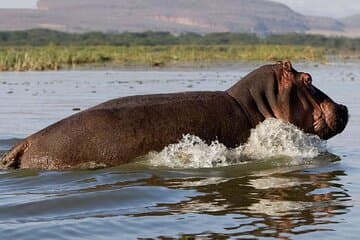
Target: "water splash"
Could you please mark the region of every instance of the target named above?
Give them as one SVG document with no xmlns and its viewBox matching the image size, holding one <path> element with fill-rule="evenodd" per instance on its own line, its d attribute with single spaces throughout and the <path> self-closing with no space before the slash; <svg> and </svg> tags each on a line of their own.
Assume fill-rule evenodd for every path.
<svg viewBox="0 0 360 240">
<path fill-rule="evenodd" d="M 187 133 L 178 143 L 169 145 L 159 152 L 153 152 L 149 154 L 147 158 L 152 166 L 163 166 L 173 168 L 205 168 L 226 166 L 245 163 L 252 160 L 282 157 L 291 158 L 291 165 L 297 165 L 304 164 L 306 160 L 314 158 L 327 150 L 325 141 L 321 140 L 318 136 L 305 133 L 292 124 L 275 119 L 267 119 L 252 130 L 248 142 L 233 149 L 229 149 L 223 144 L 217 141 L 208 144 L 198 137 Z"/>
<path fill-rule="evenodd" d="M 193 135 L 187 134 L 176 144 L 172 144 L 166 147 L 159 153 L 155 152 L 150 153 L 149 156 L 151 165 L 158 166 L 165 166 L 175 168 L 206 168 L 216 166 L 223 166 L 227 165 L 227 156 L 229 151 L 224 144 L 214 141 L 209 145 L 200 138 Z"/>
<path fill-rule="evenodd" d="M 313 158 L 326 151 L 326 142 L 320 139 L 318 136 L 305 133 L 294 125 L 284 122 L 280 120 L 271 118 L 266 120 L 258 125 L 256 128 L 251 130 L 251 133 L 247 143 L 235 149 L 236 154 L 248 156 L 253 159 L 261 159 L 279 156 L 288 156 L 294 158 Z"/>
</svg>

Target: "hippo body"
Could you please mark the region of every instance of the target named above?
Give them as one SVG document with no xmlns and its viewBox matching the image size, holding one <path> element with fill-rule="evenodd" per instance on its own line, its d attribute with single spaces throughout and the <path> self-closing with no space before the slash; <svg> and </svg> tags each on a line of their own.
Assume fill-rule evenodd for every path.
<svg viewBox="0 0 360 240">
<path fill-rule="evenodd" d="M 336 103 L 319 90 L 311 85 L 311 75 L 293 70 L 290 62 L 262 66 L 248 75 L 226 91 L 206 92 L 192 92 L 136 96 L 114 99 L 64 119 L 30 136 L 19 143 L 1 161 L 2 168 L 30 168 L 54 170 L 61 170 L 78 167 L 84 164 L 92 164 L 110 167 L 130 162 L 138 157 L 146 154 L 150 151 L 159 151 L 169 144 L 178 142 L 184 134 L 193 134 L 208 142 L 217 140 L 229 147 L 235 147 L 247 140 L 251 129 L 267 118 L 277 118 L 292 123 L 307 132 L 319 135 L 322 139 L 327 139 L 342 131 L 345 127 L 348 119 L 348 112 L 345 106 Z"/>
<path fill-rule="evenodd" d="M 18 152 L 21 161 L 17 161 L 15 168 L 60 169 L 65 169 L 78 166 L 85 163 L 94 163 L 105 166 L 113 166 L 128 162 L 137 157 L 145 154 L 152 150 L 158 151 L 168 144 L 177 142 L 186 133 L 190 133 L 208 141 L 218 140 L 229 147 L 234 147 L 238 144 L 245 141 L 248 136 L 249 132 L 242 129 L 250 129 L 250 124 L 236 101 L 225 92 L 186 92 L 182 93 L 135 96 L 114 99 L 64 119 L 25 139 L 24 150 Z"/>
</svg>

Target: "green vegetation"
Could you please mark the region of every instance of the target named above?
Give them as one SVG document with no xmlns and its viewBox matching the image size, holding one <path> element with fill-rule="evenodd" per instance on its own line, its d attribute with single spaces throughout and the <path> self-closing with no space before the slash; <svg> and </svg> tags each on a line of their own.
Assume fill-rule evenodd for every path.
<svg viewBox="0 0 360 240">
<path fill-rule="evenodd" d="M 0 51 L 0 71 L 53 70 L 87 64 L 104 64 L 109 63 L 122 66 L 136 65 L 151 66 L 160 66 L 176 64 L 233 61 L 250 61 L 254 60 L 267 61 L 273 61 L 285 59 L 300 60 L 309 60 L 311 61 L 321 59 L 324 54 L 322 49 L 309 47 L 266 45 L 217 45 L 213 46 L 132 46 L 128 47 L 102 46 L 76 47 L 40 47 L 6 48 Z"/>
<path fill-rule="evenodd" d="M 79 34 L 66 33 L 48 30 L 39 30 L 0 32 L 0 71 L 50 70 L 54 70 L 88 64 L 112 64 L 124 66 L 133 65 L 156 66 L 193 63 L 235 61 L 273 61 L 285 59 L 300 60 L 324 60 L 326 54 L 360 53 L 360 39 L 326 37 L 319 35 L 304 35 L 300 34 L 272 35 L 260 37 L 254 34 L 238 33 L 215 33 L 204 35 L 189 33 L 176 36 L 166 32 L 123 33 L 119 34 L 98 32 Z"/>
</svg>

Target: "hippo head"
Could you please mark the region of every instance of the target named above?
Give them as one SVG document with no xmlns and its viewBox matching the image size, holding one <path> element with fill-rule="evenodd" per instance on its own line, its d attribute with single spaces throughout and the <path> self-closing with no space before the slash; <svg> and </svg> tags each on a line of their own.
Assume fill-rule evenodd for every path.
<svg viewBox="0 0 360 240">
<path fill-rule="evenodd" d="M 310 74 L 296 71 L 290 62 L 286 61 L 271 65 L 266 65 L 257 69 L 246 76 L 227 91 L 229 95 L 236 99 L 250 121 L 253 127 L 266 118 L 277 118 L 293 124 L 308 133 L 316 134 L 323 139 L 328 139 L 343 131 L 348 121 L 348 111 L 346 106 L 336 103 L 320 90 L 312 84 L 312 78 Z"/>
</svg>

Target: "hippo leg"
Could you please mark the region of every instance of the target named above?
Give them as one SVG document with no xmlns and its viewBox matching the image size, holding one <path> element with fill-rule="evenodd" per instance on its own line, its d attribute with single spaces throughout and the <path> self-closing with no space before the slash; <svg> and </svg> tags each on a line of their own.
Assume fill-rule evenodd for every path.
<svg viewBox="0 0 360 240">
<path fill-rule="evenodd" d="M 27 141 L 23 141 L 20 143 L 9 152 L 2 160 L 0 164 L 0 169 L 16 169 L 20 167 L 21 162 L 21 158 L 28 148 L 28 143 Z"/>
</svg>

